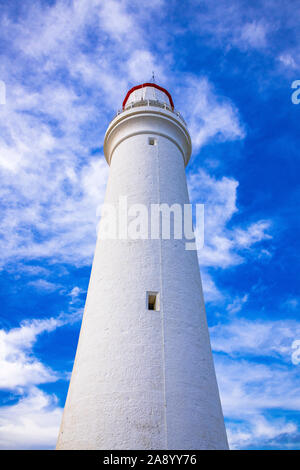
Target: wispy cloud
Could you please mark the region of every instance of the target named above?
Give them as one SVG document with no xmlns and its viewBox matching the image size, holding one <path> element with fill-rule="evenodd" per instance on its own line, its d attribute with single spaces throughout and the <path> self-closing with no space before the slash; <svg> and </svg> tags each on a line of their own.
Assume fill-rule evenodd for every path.
<svg viewBox="0 0 300 470">
<path fill-rule="evenodd" d="M 55 395 L 50 395 L 38 388 L 39 385 L 69 379 L 69 371 L 56 371 L 47 366 L 35 355 L 33 350 L 36 343 L 43 334 L 53 333 L 56 329 L 80 321 L 82 311 L 71 309 L 71 313 L 62 314 L 55 318 L 39 319 L 24 321 L 19 327 L 8 330 L 0 330 L 0 390 L 10 391 L 17 396 L 17 402 L 12 405 L 7 405 L 0 407 L 0 448 L 5 449 L 49 449 L 54 448 L 60 423 L 62 410 Z M 73 288 L 71 295 L 78 293 Z"/>
<path fill-rule="evenodd" d="M 37 289 L 38 290 L 40 290 L 48 292 L 53 292 L 61 288 L 62 287 L 61 285 L 50 282 L 44 279 L 36 279 L 38 280 L 30 281 L 27 286 L 31 286 Z"/>
<path fill-rule="evenodd" d="M 34 385 L 56 381 L 63 375 L 52 370 L 40 361 L 33 353 L 33 346 L 41 334 L 53 332 L 57 328 L 79 320 L 81 315 L 80 311 L 69 314 L 63 314 L 57 317 L 43 320 L 37 320 L 23 321 L 20 327 L 14 328 L 8 331 L 4 330 L 0 330 L 0 389 L 23 390 L 29 388 Z"/>
<path fill-rule="evenodd" d="M 185 83 L 180 87 L 179 102 L 180 108 L 185 114 L 187 118 L 192 139 L 194 149 L 197 150 L 212 139 L 217 141 L 221 141 L 241 139 L 245 137 L 245 131 L 237 109 L 231 101 L 225 97 L 218 96 L 212 85 L 206 77 L 199 78 L 193 77 L 187 77 Z M 180 102 L 180 93 L 182 98 L 182 105 Z"/>
<path fill-rule="evenodd" d="M 247 302 L 248 298 L 248 294 L 243 295 L 245 296 L 239 297 L 234 298 L 232 303 L 228 304 L 227 309 L 227 311 L 231 314 L 235 314 L 239 312 L 242 308 L 245 303 Z"/>
<path fill-rule="evenodd" d="M 233 422 L 228 427 L 227 432 L 231 450 L 249 448 L 249 446 L 253 449 L 261 449 L 261 447 L 282 448 L 288 449 L 294 447 L 293 444 L 297 444 L 299 441 L 299 434 L 297 428 L 297 424 L 292 421 L 288 421 L 284 418 L 278 419 L 267 419 L 262 415 L 258 414 L 251 418 L 248 417 L 247 421 Z"/>
<path fill-rule="evenodd" d="M 290 320 L 280 321 L 274 321 L 258 320 L 252 321 L 242 318 L 238 318 L 227 324 L 214 325 L 211 329 L 212 340 L 214 351 L 223 352 L 233 357 L 245 354 L 253 356 L 269 356 L 275 358 L 280 358 L 291 364 L 291 356 L 292 352 L 291 345 L 294 339 L 300 338 L 300 326 L 299 322 Z M 246 301 L 244 296 L 242 303 Z"/>
<path fill-rule="evenodd" d="M 274 36 L 282 24 L 281 16 L 285 16 L 287 30 L 298 29 L 299 14 L 286 4 L 283 15 L 272 0 L 259 8 L 246 1 L 204 1 L 200 7 L 187 5 L 182 11 L 183 19 L 172 17 L 169 4 L 162 0 L 149 2 L 105 0 L 58 1 L 54 2 L 24 2 L 18 13 L 10 9 L 10 1 L 2 8 L 0 20 L 1 36 L 6 46 L 0 66 L 0 79 L 5 81 L 7 94 L 6 105 L 0 108 L 0 175 L 1 179 L 0 266 L 8 272 L 26 276 L 26 285 L 40 294 L 59 293 L 63 284 L 57 274 L 61 262 L 73 267 L 90 266 L 96 240 L 97 208 L 103 201 L 108 171 L 101 149 L 107 124 L 120 106 L 128 87 L 150 79 L 153 70 L 160 83 L 172 91 L 175 104 L 186 120 L 192 136 L 194 157 L 208 145 L 237 144 L 254 131 L 248 128 L 247 114 L 240 109 L 241 97 L 234 101 L 232 87 L 240 88 L 246 73 L 249 84 L 253 77 L 243 63 L 253 54 L 256 58 L 251 67 L 258 70 L 261 56 L 268 56 L 283 73 L 294 73 L 300 63 L 299 45 L 296 40 L 279 45 Z M 206 302 L 223 309 L 222 321 L 210 329 L 223 403 L 232 447 L 237 448 L 274 443 L 284 448 L 299 438 L 295 419 L 271 416 L 269 410 L 299 410 L 298 369 L 290 363 L 291 344 L 299 327 L 298 322 L 248 319 L 243 316 L 252 299 L 250 291 L 233 286 L 230 295 L 214 274 L 229 269 L 274 256 L 268 244 L 276 235 L 271 217 L 262 213 L 257 217 L 252 213 L 249 222 L 240 222 L 239 176 L 228 168 L 227 174 L 220 174 L 218 155 L 210 154 L 210 168 L 202 166 L 202 158 L 194 158 L 188 182 L 192 202 L 205 203 L 205 247 L 199 254 Z M 69 305 L 69 313 L 43 319 L 41 310 L 15 328 L 0 329 L 0 388 L 22 395 L 17 404 L 0 408 L 0 448 L 50 448 L 54 446 L 62 411 L 55 397 L 42 392 L 38 387 L 67 377 L 64 370 L 54 370 L 35 355 L 34 348 L 44 337 L 80 318 L 81 312 L 77 307 L 85 290 L 76 278 L 70 290 L 64 289 Z M 210 67 L 204 67 L 205 55 L 213 53 L 210 65 L 217 63 L 218 73 L 232 84 L 227 97 Z M 292 293 L 280 302 L 290 312 L 296 312 L 299 304 L 297 296 Z M 190 68 L 184 34 L 193 45 L 192 58 L 198 65 Z M 230 54 L 234 57 L 229 75 L 225 73 Z M 264 78 L 266 74 L 265 65 L 259 69 Z M 247 93 L 245 111 L 251 104 Z M 52 267 L 42 265 L 46 259 Z"/>
<path fill-rule="evenodd" d="M 189 176 L 189 187 L 191 200 L 195 203 L 204 203 L 205 211 L 205 225 L 204 246 L 199 252 L 199 258 L 201 266 L 226 268 L 227 267 L 237 265 L 244 262 L 243 249 L 250 249 L 259 242 L 273 238 L 268 231 L 271 227 L 271 221 L 267 220 L 261 220 L 243 227 L 228 225 L 234 214 L 238 213 L 237 200 L 237 195 L 238 181 L 232 178 L 224 177 L 218 179 L 210 175 L 205 170 L 201 170 Z"/>
<path fill-rule="evenodd" d="M 220 387 L 222 403 L 227 422 L 228 437 L 232 448 L 275 446 L 289 448 L 289 442 L 293 446 L 299 437 L 298 423 L 287 417 L 280 417 L 272 416 L 272 411 L 281 410 L 281 414 L 288 410 L 298 410 L 300 406 L 300 385 L 297 367 L 293 366 L 291 358 L 293 339 L 300 337 L 300 324 L 295 321 L 252 321 L 241 318 L 236 319 L 227 324 L 218 324 L 210 329 L 213 350 L 215 354 L 215 361 Z M 269 362 L 263 362 L 263 357 L 269 357 Z"/>
<path fill-rule="evenodd" d="M 61 419 L 62 409 L 58 406 L 56 397 L 47 394 L 35 387 L 32 387 L 27 395 L 23 397 L 14 405 L 1 407 L 0 412 L 0 449 L 53 449 L 55 445 Z"/>
<path fill-rule="evenodd" d="M 94 1 L 88 7 L 86 2 L 78 2 L 67 5 L 61 1 L 43 11 L 36 4 L 26 11 L 26 15 L 18 23 L 3 17 L 4 36 L 14 32 L 12 47 L 20 48 L 20 59 L 17 72 L 13 72 L 11 63 L 7 62 L 3 77 L 7 80 L 8 98 L 1 119 L 3 132 L 0 141 L 0 167 L 4 183 L 1 190 L 2 200 L 9 200 L 9 205 L 4 207 L 0 228 L 2 246 L 0 263 L 5 263 L 11 259 L 35 259 L 50 257 L 59 261 L 70 261 L 85 265 L 91 262 L 96 233 L 96 208 L 103 200 L 108 171 L 106 163 L 98 150 L 97 158 L 91 156 L 95 149 L 101 149 L 106 124 L 120 105 L 130 83 L 149 79 L 154 69 L 162 81 L 176 82 L 167 68 L 170 59 L 163 61 L 149 48 L 149 40 L 140 26 L 139 19 L 143 21 L 143 10 L 138 8 L 133 11 L 126 2 Z M 230 140 L 243 138 L 244 132 L 237 110 L 227 98 L 218 96 L 210 82 L 204 77 L 200 79 L 190 76 L 184 76 L 179 88 L 175 90 L 181 110 L 188 118 L 195 148 L 202 146 L 211 139 Z M 98 41 L 96 47 L 84 53 L 84 46 L 88 43 L 87 32 L 89 25 L 104 41 Z M 28 63 L 34 61 L 36 73 L 33 79 L 25 80 Z M 120 58 L 119 49 L 120 40 L 125 53 Z M 118 29 L 109 19 L 112 15 L 117 22 Z M 153 7 L 161 7 L 161 2 L 154 2 Z M 111 47 L 104 47 L 109 39 Z"/>
<path fill-rule="evenodd" d="M 272 445 L 272 440 L 287 433 L 299 436 L 298 424 L 296 420 L 284 417 L 277 419 L 272 413 L 280 410 L 283 417 L 286 411 L 297 411 L 300 405 L 299 400 L 300 385 L 297 370 L 272 364 L 272 365 L 261 364 L 244 359 L 238 361 L 225 357 L 215 356 L 215 362 L 219 383 L 223 408 L 226 417 L 227 427 L 230 443 L 233 448 L 244 448 L 250 446 L 260 448 L 267 445 Z M 273 429 L 274 435 L 269 434 L 263 426 L 264 422 L 269 429 Z M 288 447 L 288 438 L 285 443 L 281 442 L 281 447 Z M 280 421 L 281 427 L 276 427 Z"/>
</svg>

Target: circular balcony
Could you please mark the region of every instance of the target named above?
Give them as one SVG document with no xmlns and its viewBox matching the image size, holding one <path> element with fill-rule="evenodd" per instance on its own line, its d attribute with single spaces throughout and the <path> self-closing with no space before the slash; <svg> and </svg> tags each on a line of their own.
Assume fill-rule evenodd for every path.
<svg viewBox="0 0 300 470">
<path fill-rule="evenodd" d="M 131 102 L 125 105 L 124 109 L 120 109 L 115 115 L 113 119 L 117 116 L 126 111 L 130 109 L 142 106 L 153 106 L 168 110 L 170 112 L 174 113 L 183 122 L 186 127 L 187 125 L 184 119 L 180 113 L 180 112 L 176 110 L 166 103 L 160 101 L 158 100 L 148 99 L 146 100 L 140 100 L 135 102 Z"/>
</svg>

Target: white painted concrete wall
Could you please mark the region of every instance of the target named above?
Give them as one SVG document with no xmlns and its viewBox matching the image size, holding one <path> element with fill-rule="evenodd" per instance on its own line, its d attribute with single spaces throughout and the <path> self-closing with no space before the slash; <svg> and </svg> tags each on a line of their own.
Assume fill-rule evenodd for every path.
<svg viewBox="0 0 300 470">
<path fill-rule="evenodd" d="M 81 331 L 74 366 L 57 445 L 57 449 L 223 449 L 228 447 L 210 346 L 197 255 L 196 251 L 185 251 L 185 240 L 98 240 L 96 248 Z M 115 118 L 108 129 L 104 148 L 107 160 L 111 163 L 105 201 L 118 205 L 119 196 L 128 196 L 128 204 L 175 203 L 189 203 L 185 174 L 185 164 L 188 160 L 190 151 L 189 136 L 181 121 L 173 113 L 153 107 L 141 107 L 128 110 Z M 147 311 L 146 298 L 147 290 L 160 292 L 160 311 Z M 157 145 L 148 145 L 148 136 L 157 138 Z"/>
</svg>

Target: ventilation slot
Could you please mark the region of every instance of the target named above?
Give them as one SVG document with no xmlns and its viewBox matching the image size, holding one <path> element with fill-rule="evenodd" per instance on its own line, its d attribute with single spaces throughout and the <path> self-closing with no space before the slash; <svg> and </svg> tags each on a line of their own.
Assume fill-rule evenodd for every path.
<svg viewBox="0 0 300 470">
<path fill-rule="evenodd" d="M 159 293 L 157 292 L 148 292 L 147 295 L 147 306 L 148 310 L 160 311 L 159 310 Z"/>
</svg>

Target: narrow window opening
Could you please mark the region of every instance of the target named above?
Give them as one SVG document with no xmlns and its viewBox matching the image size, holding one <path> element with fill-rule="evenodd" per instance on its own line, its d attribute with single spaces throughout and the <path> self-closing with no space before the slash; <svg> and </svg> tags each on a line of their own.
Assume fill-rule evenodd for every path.
<svg viewBox="0 0 300 470">
<path fill-rule="evenodd" d="M 155 138 L 151 137 L 149 137 L 148 140 L 149 145 L 155 145 L 157 144 L 157 140 Z"/>
<path fill-rule="evenodd" d="M 147 295 L 147 306 L 148 310 L 160 311 L 159 310 L 159 293 L 157 292 L 148 292 Z"/>
</svg>

